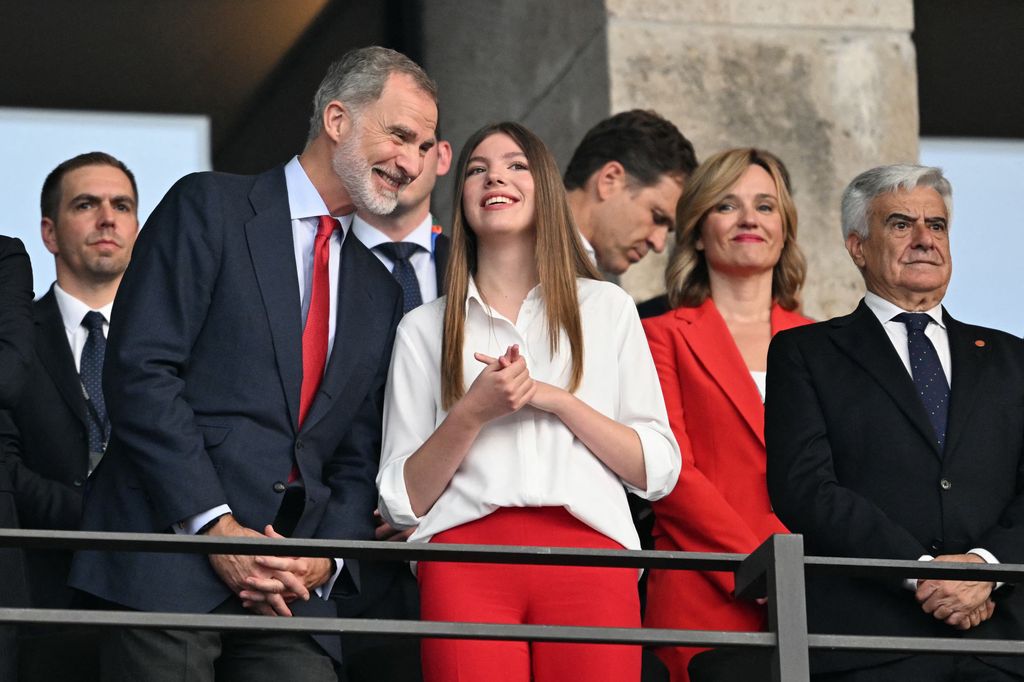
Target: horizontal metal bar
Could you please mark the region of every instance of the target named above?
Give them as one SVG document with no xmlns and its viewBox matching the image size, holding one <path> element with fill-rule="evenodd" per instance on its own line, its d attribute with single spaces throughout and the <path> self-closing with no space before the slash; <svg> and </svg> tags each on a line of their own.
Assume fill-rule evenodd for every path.
<svg viewBox="0 0 1024 682">
<path fill-rule="evenodd" d="M 399 636 L 589 643 L 650 645 L 734 646 L 768 648 L 776 646 L 775 634 L 763 633 L 676 630 L 662 629 L 592 627 L 390 620 L 294 617 L 293 618 L 238 615 L 151 613 L 120 611 L 110 611 L 0 608 L 0 623 L 27 624 L 67 624 L 85 626 L 194 630 L 377 634 Z"/>
<path fill-rule="evenodd" d="M 940 578 L 963 580 L 996 580 L 1004 582 L 1024 582 L 1024 565 L 1016 564 L 983 564 L 915 561 L 907 560 L 865 559 L 861 558 L 807 556 L 804 560 L 806 574 L 853 577 Z"/>
<path fill-rule="evenodd" d="M 808 636 L 809 649 L 824 649 L 909 652 L 957 654 L 997 654 L 1024 655 L 1024 642 L 1017 640 L 974 639 L 946 637 L 939 638 L 915 637 L 834 635 L 812 634 Z"/>
<path fill-rule="evenodd" d="M 311 557 L 338 557 L 384 561 L 424 561 L 620 567 L 734 571 L 745 555 L 735 554 L 569 548 L 359 541 L 352 540 L 231 538 L 151 533 L 127 533 L 0 529 L 0 547 L 45 548 L 49 549 L 138 551 L 209 554 L 216 553 L 302 556 Z"/>
</svg>

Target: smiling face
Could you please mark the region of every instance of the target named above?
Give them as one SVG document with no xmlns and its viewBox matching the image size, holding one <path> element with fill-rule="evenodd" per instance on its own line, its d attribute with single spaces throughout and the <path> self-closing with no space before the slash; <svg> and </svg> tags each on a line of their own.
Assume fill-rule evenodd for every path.
<svg viewBox="0 0 1024 682">
<path fill-rule="evenodd" d="M 720 274 L 748 276 L 772 271 L 780 259 L 785 238 L 778 191 L 772 176 L 762 166 L 751 164 L 728 192 L 707 214 L 700 227 L 700 236 L 696 244 L 697 250 L 703 251 L 710 271 Z"/>
<path fill-rule="evenodd" d="M 463 182 L 462 208 L 468 225 L 479 240 L 533 230 L 535 211 L 534 182 L 525 153 L 511 137 L 503 133 L 495 133 L 482 140 L 472 152 L 467 165 Z"/>
<path fill-rule="evenodd" d="M 846 241 L 848 251 L 864 277 L 867 289 L 906 310 L 927 310 L 938 304 L 943 298 L 951 276 L 948 214 L 945 202 L 937 191 L 927 186 L 919 186 L 909 191 L 901 190 L 880 195 L 873 199 L 868 210 L 869 233 L 866 239 L 852 232 Z"/>
<path fill-rule="evenodd" d="M 644 257 L 650 249 L 660 254 L 665 249 L 668 233 L 673 229 L 676 205 L 683 190 L 683 182 L 673 175 L 663 175 L 655 184 L 643 187 L 623 173 L 618 183 L 608 182 L 602 201 L 593 208 L 590 240 L 601 269 L 609 273 L 620 274 Z"/>
<path fill-rule="evenodd" d="M 333 170 L 342 182 L 356 207 L 377 215 L 387 215 L 397 207 L 399 191 L 420 175 L 427 152 L 435 145 L 434 130 L 437 119 L 436 105 L 431 96 L 421 90 L 410 76 L 398 73 L 390 76 L 377 100 L 349 113 L 345 134 L 336 146 L 332 160 Z"/>
<path fill-rule="evenodd" d="M 60 187 L 60 200 L 54 219 L 44 217 L 41 222 L 42 238 L 48 250 L 55 255 L 58 282 L 66 289 L 74 282 L 93 285 L 108 282 L 119 278 L 127 267 L 138 231 L 137 206 L 131 182 L 125 173 L 115 167 L 104 165 L 89 165 L 67 172 L 62 179 Z"/>
</svg>

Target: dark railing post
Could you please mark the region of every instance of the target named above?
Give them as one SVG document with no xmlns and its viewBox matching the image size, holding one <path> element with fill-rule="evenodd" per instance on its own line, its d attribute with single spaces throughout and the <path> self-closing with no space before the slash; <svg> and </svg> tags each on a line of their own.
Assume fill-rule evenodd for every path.
<svg viewBox="0 0 1024 682">
<path fill-rule="evenodd" d="M 736 591 L 738 596 L 748 598 L 764 595 L 768 597 L 769 630 L 775 634 L 777 642 L 773 652 L 772 679 L 776 682 L 808 682 L 809 674 L 803 543 L 802 536 L 776 534 L 767 540 L 744 560 L 736 574 Z"/>
</svg>

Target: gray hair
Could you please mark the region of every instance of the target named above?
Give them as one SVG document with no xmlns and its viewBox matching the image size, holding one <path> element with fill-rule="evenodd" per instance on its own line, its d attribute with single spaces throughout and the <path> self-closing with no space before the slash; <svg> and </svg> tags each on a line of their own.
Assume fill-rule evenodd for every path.
<svg viewBox="0 0 1024 682">
<path fill-rule="evenodd" d="M 863 238 L 868 238 L 868 212 L 871 202 L 879 195 L 899 191 L 910 191 L 920 186 L 930 187 L 939 193 L 945 203 L 948 219 L 952 214 L 952 188 L 948 180 L 944 177 L 941 168 L 907 164 L 897 164 L 873 168 L 858 175 L 843 192 L 841 203 L 841 222 L 844 241 L 852 234 L 856 233 Z"/>
<path fill-rule="evenodd" d="M 408 75 L 423 92 L 437 102 L 437 86 L 421 67 L 401 53 L 384 47 L 370 46 L 349 51 L 343 57 L 331 64 L 314 97 L 313 108 L 307 145 L 319 135 L 322 129 L 324 111 L 329 103 L 336 100 L 344 103 L 355 117 L 366 106 L 379 98 L 390 75 L 396 73 Z"/>
</svg>

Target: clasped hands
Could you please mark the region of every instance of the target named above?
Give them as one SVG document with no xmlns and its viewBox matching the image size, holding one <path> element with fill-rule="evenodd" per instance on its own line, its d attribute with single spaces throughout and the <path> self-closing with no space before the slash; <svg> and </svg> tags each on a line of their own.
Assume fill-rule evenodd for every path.
<svg viewBox="0 0 1024 682">
<path fill-rule="evenodd" d="M 544 382 L 533 379 L 530 375 L 525 359 L 519 354 L 519 345 L 515 344 L 508 347 L 505 354 L 497 358 L 478 352 L 473 354 L 476 360 L 486 365 L 467 391 L 465 404 L 481 423 L 516 412 L 528 404 L 545 411 L 555 412 L 559 402 L 567 393 L 563 390 Z"/>
<path fill-rule="evenodd" d="M 318 558 L 252 555 L 213 554 L 209 557 L 212 567 L 222 581 L 241 599 L 244 608 L 260 615 L 292 616 L 288 604 L 297 599 L 308 600 L 313 590 L 326 582 L 333 573 L 334 563 L 328 558 Z M 212 536 L 225 537 L 246 537 L 286 539 L 267 524 L 264 535 L 242 525 L 230 514 L 225 514 L 207 533 Z"/>
<path fill-rule="evenodd" d="M 968 630 L 991 618 L 995 609 L 995 604 L 991 598 L 995 583 L 989 581 L 923 579 L 918 582 L 915 597 L 925 612 L 953 627 L 962 630 Z M 939 555 L 933 561 L 969 563 L 985 563 L 984 559 L 975 554 Z"/>
</svg>

